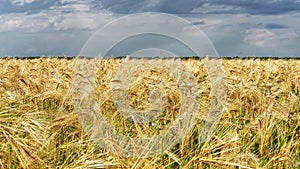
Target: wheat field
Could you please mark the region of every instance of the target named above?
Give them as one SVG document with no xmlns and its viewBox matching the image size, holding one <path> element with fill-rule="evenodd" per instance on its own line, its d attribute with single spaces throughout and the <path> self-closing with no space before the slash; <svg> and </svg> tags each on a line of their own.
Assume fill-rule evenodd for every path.
<svg viewBox="0 0 300 169">
<path fill-rule="evenodd" d="M 211 100 L 210 94 L 211 86 L 208 75 L 202 62 L 193 58 L 182 60 L 192 72 L 200 88 L 201 96 L 199 112 L 194 127 L 180 142 L 164 153 L 152 157 L 142 158 L 124 158 L 115 153 L 111 153 L 99 146 L 85 134 L 74 110 L 72 99 L 72 82 L 74 75 L 74 69 L 77 59 L 57 58 L 39 58 L 31 59 L 1 58 L 0 63 L 0 168 L 6 169 L 15 168 L 137 168 L 205 168 L 209 169 L 218 168 L 275 168 L 300 168 L 300 59 L 261 59 L 257 58 L 237 59 L 221 59 L 224 67 L 227 93 L 225 111 L 213 136 L 204 142 L 199 141 L 199 136 L 205 123 L 206 116 L 210 108 Z M 151 87 L 148 83 L 159 83 L 156 79 L 164 79 L 161 87 L 166 90 L 167 107 L 163 116 L 155 120 L 151 126 L 139 126 L 121 116 L 113 102 L 109 84 L 115 72 L 124 60 L 120 59 L 101 59 L 98 71 L 95 90 L 97 102 L 101 103 L 99 110 L 111 125 L 122 134 L 138 137 L 144 134 L 149 135 L 164 131 L 176 118 L 180 105 L 179 94 L 170 87 L 174 81 L 161 71 L 149 71 L 139 76 L 140 80 L 132 83 L 128 92 L 130 96 L 132 105 L 139 109 L 147 108 L 147 100 Z"/>
</svg>

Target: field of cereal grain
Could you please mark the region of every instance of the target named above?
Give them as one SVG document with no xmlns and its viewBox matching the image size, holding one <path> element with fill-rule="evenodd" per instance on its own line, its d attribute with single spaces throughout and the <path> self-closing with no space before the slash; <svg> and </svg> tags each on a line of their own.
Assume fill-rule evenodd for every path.
<svg viewBox="0 0 300 169">
<path fill-rule="evenodd" d="M 199 85 L 201 92 L 201 106 L 196 124 L 186 137 L 179 143 L 163 154 L 147 158 L 123 158 L 115 154 L 110 153 L 95 144 L 84 132 L 74 112 L 71 92 L 74 69 L 77 59 L 40 58 L 30 59 L 2 58 L 0 62 L 0 168 L 8 169 L 13 168 L 300 168 L 300 59 L 260 59 L 256 58 L 242 59 L 222 59 L 227 87 L 227 100 L 224 113 L 213 137 L 201 145 L 199 141 L 199 134 L 202 130 L 205 122 L 205 118 L 210 107 L 210 88 L 209 77 L 201 61 L 190 58 L 182 60 L 191 70 Z M 100 110 L 110 124 L 122 133 L 138 137 L 143 134 L 154 134 L 164 129 L 178 115 L 177 111 L 180 107 L 177 92 L 167 91 L 168 107 L 164 116 L 155 121 L 155 126 L 141 129 L 119 115 L 112 101 L 109 83 L 114 73 L 123 61 L 122 59 L 102 59 L 100 63 L 95 90 L 97 101 L 101 103 Z M 145 85 L 149 83 L 149 79 L 143 78 L 138 84 L 133 84 L 129 92 L 131 99 L 131 104 L 142 109 L 141 105 L 147 105 L 147 101 L 149 86 Z M 157 72 L 148 72 L 148 77 L 167 78 L 164 73 Z"/>
</svg>

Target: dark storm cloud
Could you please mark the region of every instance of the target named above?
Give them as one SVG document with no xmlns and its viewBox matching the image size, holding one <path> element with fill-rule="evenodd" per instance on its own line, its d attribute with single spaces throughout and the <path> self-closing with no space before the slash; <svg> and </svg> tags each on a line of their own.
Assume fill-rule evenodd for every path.
<svg viewBox="0 0 300 169">
<path fill-rule="evenodd" d="M 61 4 L 60 3 L 59 0 L 36 0 L 30 3 L 13 3 L 13 1 L 9 0 L 1 0 L 0 3 L 0 16 L 1 14 L 12 13 L 24 13 L 22 12 L 31 13 L 38 13 L 39 11 L 48 9 L 52 6 Z"/>
<path fill-rule="evenodd" d="M 282 24 L 278 24 L 273 23 L 265 25 L 265 28 L 268 29 L 281 29 L 288 28 L 288 26 Z"/>
<path fill-rule="evenodd" d="M 291 12 L 296 11 L 300 11 L 300 2 L 296 0 L 276 0 L 278 1 L 270 0 L 264 0 L 266 1 L 258 0 L 209 0 L 211 1 L 205 0 L 160 0 L 162 1 L 154 0 L 105 0 L 94 0 L 92 4 L 95 7 L 99 7 L 110 10 L 112 12 L 124 14 L 140 12 L 161 12 L 177 14 L 186 14 L 190 13 L 195 9 L 200 8 L 201 12 L 201 8 L 217 6 L 231 7 L 233 9 L 231 11 L 222 9 L 207 13 L 218 13 L 216 14 L 225 13 L 245 13 L 263 15 L 275 14 L 279 14 Z"/>
</svg>

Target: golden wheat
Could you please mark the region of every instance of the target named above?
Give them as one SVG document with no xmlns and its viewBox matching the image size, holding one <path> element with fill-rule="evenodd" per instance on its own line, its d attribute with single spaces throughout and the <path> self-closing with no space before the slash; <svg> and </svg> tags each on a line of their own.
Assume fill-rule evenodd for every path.
<svg viewBox="0 0 300 169">
<path fill-rule="evenodd" d="M 71 92 L 74 69 L 77 59 L 40 58 L 36 59 L 24 59 L 2 58 L 0 62 L 0 168 L 300 168 L 300 60 L 294 59 L 222 59 L 227 86 L 227 99 L 225 112 L 213 137 L 204 143 L 199 142 L 199 137 L 205 122 L 206 115 L 210 107 L 210 92 L 211 86 L 208 75 L 201 60 L 191 59 L 183 59 L 184 63 L 190 68 L 198 83 L 201 95 L 199 113 L 195 126 L 181 142 L 165 153 L 154 157 L 144 158 L 123 158 L 115 154 L 111 154 L 94 143 L 84 132 L 74 112 Z M 122 63 L 122 59 L 102 59 L 100 63 L 95 87 L 96 99 L 101 105 L 99 109 L 110 124 L 115 126 L 121 133 L 138 137 L 143 134 L 151 135 L 163 130 L 177 117 L 180 104 L 179 95 L 171 87 L 175 80 L 167 77 L 164 72 L 157 70 L 145 72 L 133 80 L 129 92 L 131 99 L 131 104 L 141 110 L 147 108 L 147 98 L 151 89 L 148 83 L 158 83 L 166 92 L 167 108 L 163 117 L 159 117 L 151 126 L 139 126 L 122 117 L 114 105 L 109 85 L 115 72 Z M 160 82 L 155 78 L 150 79 L 146 77 L 155 77 L 164 79 Z"/>
</svg>

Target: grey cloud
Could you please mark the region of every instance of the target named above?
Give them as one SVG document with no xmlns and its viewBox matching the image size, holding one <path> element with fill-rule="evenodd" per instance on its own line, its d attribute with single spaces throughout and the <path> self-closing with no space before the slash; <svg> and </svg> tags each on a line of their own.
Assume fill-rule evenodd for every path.
<svg viewBox="0 0 300 169">
<path fill-rule="evenodd" d="M 50 8 L 52 6 L 61 4 L 59 0 L 35 0 L 34 2 L 30 3 L 26 3 L 22 5 L 18 4 L 14 4 L 9 0 L 2 0 L 0 4 L 0 14 L 15 13 L 36 13 L 42 10 L 45 10 Z"/>
<path fill-rule="evenodd" d="M 161 12 L 172 13 L 179 14 L 190 13 L 194 8 L 198 6 L 202 6 L 205 2 L 206 1 L 192 0 L 188 1 L 188 2 L 185 0 L 180 0 L 174 1 L 166 0 L 161 2 L 164 2 L 158 5 L 157 6 L 158 11 L 156 12 Z"/>
<path fill-rule="evenodd" d="M 138 10 L 140 10 L 143 5 L 144 7 L 145 0 L 129 0 L 131 1 L 123 0 L 116 1 L 112 0 L 93 0 L 91 4 L 92 7 L 94 7 L 94 9 L 100 8 L 104 8 L 116 13 L 126 14 L 138 12 Z"/>
<path fill-rule="evenodd" d="M 263 1 L 259 0 L 201 0 L 131 0 L 97 0 L 85 1 L 81 0 L 77 1 L 44 0 L 36 0 L 31 3 L 25 3 L 22 5 L 18 5 L 14 4 L 9 0 L 2 0 L 0 4 L 0 14 L 9 13 L 23 13 L 21 12 L 34 13 L 48 9 L 52 6 L 63 6 L 73 4 L 83 3 L 88 4 L 96 11 L 100 9 L 105 9 L 111 11 L 115 13 L 123 14 L 127 14 L 141 12 L 161 12 L 175 14 L 188 14 L 193 13 L 193 10 L 198 9 L 197 12 L 202 13 L 225 14 L 240 13 L 246 13 L 260 15 L 279 14 L 291 12 L 296 11 L 300 11 L 300 1 L 296 0 L 267 0 Z M 206 11 L 207 8 L 212 8 L 212 11 Z"/>
<path fill-rule="evenodd" d="M 300 2 L 296 0 L 279 0 L 275 1 L 271 0 L 267 0 L 263 1 L 259 0 L 225 0 L 215 0 L 211 2 L 213 3 L 211 4 L 220 4 L 227 5 L 235 7 L 240 7 L 241 9 L 240 13 L 241 12 L 243 12 L 251 14 L 263 14 L 261 15 L 268 14 L 279 14 L 296 11 L 300 11 Z"/>
<path fill-rule="evenodd" d="M 270 29 L 281 29 L 288 28 L 288 26 L 282 24 L 278 24 L 273 23 L 265 25 L 265 28 Z"/>
<path fill-rule="evenodd" d="M 201 20 L 203 21 L 198 21 L 192 23 L 195 25 L 204 25 L 205 23 L 205 21 Z"/>
<path fill-rule="evenodd" d="M 92 4 L 93 4 L 94 7 L 99 7 L 104 8 L 116 13 L 126 14 L 140 12 L 162 12 L 167 13 L 182 14 L 186 14 L 191 13 L 191 11 L 195 8 L 200 6 L 204 4 L 206 1 L 200 0 L 188 0 L 190 1 L 182 0 L 178 0 L 174 1 L 168 0 L 159 0 L 161 1 L 153 0 L 101 0 L 94 0 Z"/>
<path fill-rule="evenodd" d="M 214 13 L 218 14 L 223 13 L 245 13 L 261 15 L 278 14 L 286 13 L 296 11 L 300 11 L 300 2 L 296 0 L 277 0 L 279 1 L 267 0 L 263 1 L 259 0 L 212 0 L 176 0 L 163 0 L 159 1 L 155 0 L 94 0 L 92 3 L 94 7 L 103 8 L 111 11 L 117 13 L 124 14 L 140 12 L 161 12 L 177 14 L 186 14 L 191 13 L 194 9 L 201 8 L 205 9 L 205 6 L 220 6 L 229 7 L 233 10 L 226 10 L 218 9 L 214 11 L 208 13 Z"/>
<path fill-rule="evenodd" d="M 20 56 L 20 57 L 49 55 L 50 56 L 59 56 L 62 54 L 69 56 L 74 56 L 78 54 L 86 39 L 90 36 L 92 32 L 88 32 L 86 31 L 82 32 L 74 31 L 69 31 L 67 32 L 63 31 L 61 32 L 39 33 L 26 34 L 13 32 L 5 33 L 0 33 L 0 53 L 1 51 L 0 56 Z"/>
</svg>

